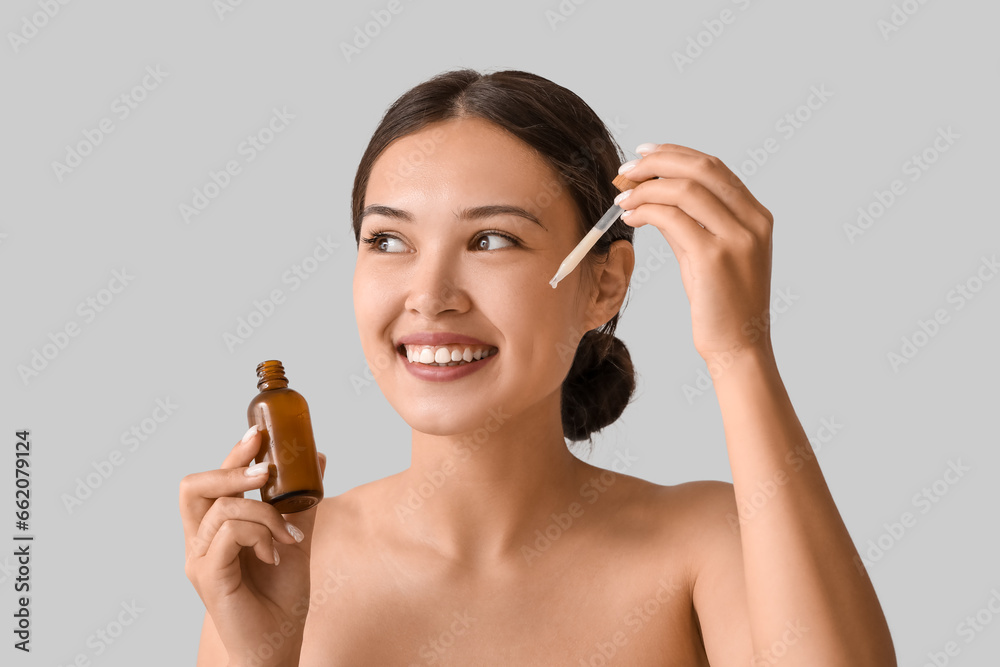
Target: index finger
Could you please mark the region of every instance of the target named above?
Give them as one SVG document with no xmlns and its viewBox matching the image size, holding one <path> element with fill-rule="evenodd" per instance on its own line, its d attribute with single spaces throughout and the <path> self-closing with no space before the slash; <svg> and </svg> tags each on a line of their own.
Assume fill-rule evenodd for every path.
<svg viewBox="0 0 1000 667">
<path fill-rule="evenodd" d="M 640 155 L 640 159 L 657 152 L 670 152 L 700 159 L 708 164 L 703 169 L 713 171 L 722 176 L 729 186 L 743 194 L 755 210 L 773 223 L 773 218 L 769 210 L 761 204 L 741 179 L 719 158 L 685 146 L 674 144 L 644 144 L 637 147 L 643 151 L 635 151 Z M 721 191 L 713 193 L 729 206 L 737 203 L 727 193 Z M 733 209 L 733 214 L 740 215 L 741 211 Z M 711 189 L 711 184 L 704 184 Z"/>
<path fill-rule="evenodd" d="M 245 492 L 262 486 L 272 473 L 273 463 L 269 467 L 269 474 L 249 477 L 236 469 L 247 467 L 252 462 L 258 450 L 260 437 L 258 427 L 254 426 L 249 429 L 240 441 L 232 449 L 219 469 L 187 475 L 181 482 L 179 504 L 185 534 L 189 536 L 197 534 L 201 521 L 217 498 L 226 496 L 233 497 L 242 497 Z"/>
<path fill-rule="evenodd" d="M 249 428 L 240 441 L 232 449 L 219 467 L 225 469 L 246 466 L 254 459 L 258 451 L 260 444 L 260 428 L 257 424 Z"/>
</svg>

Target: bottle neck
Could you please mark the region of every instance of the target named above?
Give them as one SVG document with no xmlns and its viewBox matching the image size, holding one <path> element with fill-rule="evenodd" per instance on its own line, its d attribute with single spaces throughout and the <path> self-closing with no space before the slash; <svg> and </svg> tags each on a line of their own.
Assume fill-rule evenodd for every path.
<svg viewBox="0 0 1000 667">
<path fill-rule="evenodd" d="M 258 390 L 263 391 L 288 387 L 288 381 L 285 375 L 284 368 L 280 361 L 274 360 L 270 360 L 259 363 L 256 370 L 258 378 L 257 386 Z"/>
</svg>

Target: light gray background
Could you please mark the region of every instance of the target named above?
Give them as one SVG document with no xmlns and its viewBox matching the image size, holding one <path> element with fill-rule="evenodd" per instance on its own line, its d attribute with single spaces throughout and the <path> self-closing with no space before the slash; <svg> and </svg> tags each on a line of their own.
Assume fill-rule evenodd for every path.
<svg viewBox="0 0 1000 667">
<path fill-rule="evenodd" d="M 388 3 L 282 3 L 247 0 L 221 17 L 211 2 L 70 2 L 16 50 L 9 37 L 41 10 L 38 1 L 15 0 L 2 9 L 2 216 L 0 220 L 2 327 L 0 539 L 3 664 L 64 665 L 83 653 L 96 665 L 193 664 L 204 608 L 183 572 L 184 546 L 177 504 L 178 483 L 185 474 L 216 467 L 244 430 L 258 361 L 279 358 L 310 405 L 318 444 L 331 457 L 324 484 L 330 496 L 406 468 L 410 431 L 374 385 L 352 386 L 366 372 L 353 313 L 351 282 L 356 252 L 349 220 L 350 189 L 361 153 L 386 106 L 411 86 L 451 67 L 529 70 L 574 90 L 613 128 L 628 157 L 641 141 L 680 143 L 721 157 L 775 215 L 772 287 L 796 298 L 773 322 L 773 340 L 782 377 L 852 536 L 862 555 L 880 540 L 891 547 L 869 568 L 904 665 L 919 665 L 954 640 L 961 651 L 949 664 L 993 665 L 1000 648 L 1000 618 L 966 640 L 957 627 L 1000 590 L 996 508 L 999 279 L 988 280 L 961 310 L 947 295 L 1000 250 L 996 211 L 998 133 L 996 28 L 1000 6 L 985 2 L 903 2 L 914 14 L 886 39 L 878 27 L 894 10 L 887 0 L 814 3 L 772 0 L 693 2 L 408 2 L 350 63 L 340 49 Z M 608 467 L 619 450 L 638 457 L 629 473 L 666 485 L 699 479 L 731 479 L 718 405 L 711 390 L 689 401 L 682 392 L 706 367 L 692 346 L 689 307 L 669 246 L 656 229 L 637 230 L 637 281 L 619 328 L 641 372 L 638 400 L 600 438 L 591 462 Z M 32 430 L 32 647 L 30 657 L 13 649 L 13 433 Z M 185 224 L 177 209 L 233 158 L 243 169 L 204 212 Z M 287 300 L 234 352 L 222 340 L 274 288 Z M 115 128 L 61 183 L 51 166 L 107 116 Z M 906 192 L 853 244 L 843 229 L 898 178 Z M 240 142 L 266 125 L 276 106 L 296 117 L 252 163 L 237 151 Z M 72 513 L 62 499 L 117 448 L 125 461 Z M 940 308 L 950 317 L 908 363 L 894 370 L 887 359 Z M 81 329 L 38 375 L 24 382 L 17 370 L 71 321 Z M 931 147 L 940 127 L 959 137 L 915 183 L 903 170 L 910 157 Z M 121 434 L 152 416 L 158 398 L 179 406 L 134 452 L 122 445 Z M 340 245 L 297 290 L 281 276 L 312 253 L 320 236 Z M 135 278 L 91 322 L 76 310 L 123 269 Z M 140 83 L 148 65 L 167 77 L 123 120 L 111 102 Z M 143 611 L 100 656 L 91 637 L 133 600 Z M 678 68 L 672 53 L 684 50 L 725 9 L 734 18 L 687 67 Z M 833 93 L 790 138 L 775 124 L 808 100 L 812 86 Z M 771 136 L 780 148 L 754 174 L 740 165 Z M 924 513 L 914 497 L 936 481 L 946 493 Z M 917 519 L 897 540 L 886 529 L 906 511 Z M 951 461 L 970 468 L 954 485 L 941 481 Z M 842 425 L 831 440 L 818 440 L 824 418 Z M 652 249 L 671 255 L 657 270 Z M 549 23 L 562 6 L 566 21 Z"/>
</svg>

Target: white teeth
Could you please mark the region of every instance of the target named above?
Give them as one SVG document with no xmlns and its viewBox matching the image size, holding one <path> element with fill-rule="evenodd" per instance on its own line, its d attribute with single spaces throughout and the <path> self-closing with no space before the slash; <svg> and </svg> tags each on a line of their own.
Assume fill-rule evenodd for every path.
<svg viewBox="0 0 1000 667">
<path fill-rule="evenodd" d="M 419 363 L 427 365 L 448 366 L 460 365 L 483 359 L 496 353 L 495 349 L 480 346 L 476 348 L 460 346 L 450 348 L 446 346 L 441 347 L 404 345 L 407 358 L 410 363 Z"/>
</svg>

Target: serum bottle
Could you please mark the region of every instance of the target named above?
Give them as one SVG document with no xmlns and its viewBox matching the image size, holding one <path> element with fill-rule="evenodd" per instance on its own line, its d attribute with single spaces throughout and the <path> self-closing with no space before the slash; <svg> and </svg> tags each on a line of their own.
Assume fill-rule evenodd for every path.
<svg viewBox="0 0 1000 667">
<path fill-rule="evenodd" d="M 259 363 L 256 369 L 258 394 L 250 402 L 247 413 L 249 427 L 257 425 L 262 432 L 261 446 L 255 458 L 256 463 L 267 462 L 274 465 L 276 470 L 260 490 L 262 500 L 272 505 L 282 514 L 294 513 L 305 510 L 320 502 L 323 496 L 322 478 L 307 403 L 302 395 L 289 387 L 281 361 L 269 360 Z"/>
</svg>

